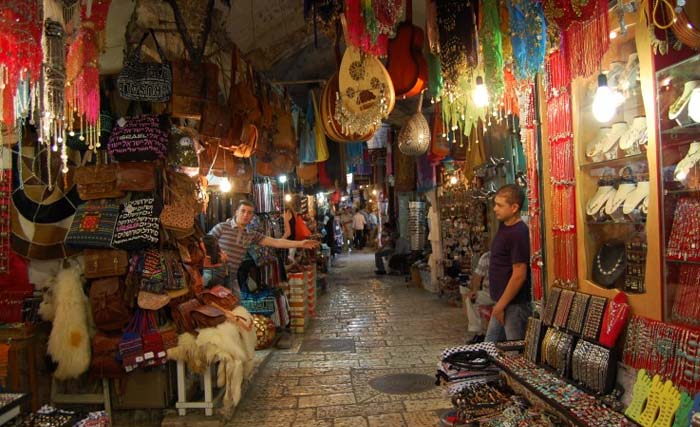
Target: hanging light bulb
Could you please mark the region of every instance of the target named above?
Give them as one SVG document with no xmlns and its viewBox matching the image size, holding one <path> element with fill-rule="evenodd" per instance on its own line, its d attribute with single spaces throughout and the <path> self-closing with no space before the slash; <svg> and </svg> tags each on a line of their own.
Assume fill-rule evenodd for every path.
<svg viewBox="0 0 700 427">
<path fill-rule="evenodd" d="M 458 178 L 457 177 L 453 175 L 450 179 L 450 182 L 452 185 L 456 185 L 458 181 Z"/>
<path fill-rule="evenodd" d="M 376 196 L 377 194 L 377 190 L 375 189 L 372 190 L 372 195 Z"/>
<path fill-rule="evenodd" d="M 487 106 L 489 101 L 489 97 L 487 89 L 481 76 L 476 77 L 476 87 L 475 87 L 472 95 L 474 103 L 477 107 L 483 107 Z"/>
<path fill-rule="evenodd" d="M 688 114 L 691 119 L 697 123 L 700 123 L 700 87 L 696 87 L 691 93 L 690 99 L 688 105 Z"/>
<path fill-rule="evenodd" d="M 223 193 L 227 193 L 232 190 L 231 189 L 231 183 L 227 176 L 225 176 L 220 180 L 219 187 L 219 191 Z"/>
<path fill-rule="evenodd" d="M 285 194 L 284 198 L 285 202 L 291 202 L 292 198 L 291 194 L 287 193 L 288 194 Z"/>
<path fill-rule="evenodd" d="M 285 175 L 280 175 L 278 178 L 279 182 L 282 184 L 286 183 L 287 181 L 287 176 Z"/>
<path fill-rule="evenodd" d="M 611 121 L 615 115 L 618 106 L 624 101 L 624 97 L 620 94 L 614 91 L 608 86 L 607 77 L 601 73 L 598 77 L 598 87 L 593 100 L 592 108 L 593 116 L 598 122 L 605 123 Z"/>
</svg>

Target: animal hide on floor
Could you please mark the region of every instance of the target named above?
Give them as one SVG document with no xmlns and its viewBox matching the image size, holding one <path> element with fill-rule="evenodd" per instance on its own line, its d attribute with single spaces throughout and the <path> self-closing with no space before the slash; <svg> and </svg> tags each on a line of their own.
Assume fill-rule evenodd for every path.
<svg viewBox="0 0 700 427">
<path fill-rule="evenodd" d="M 215 327 L 202 329 L 196 337 L 192 334 L 186 333 L 179 336 L 178 346 L 168 351 L 168 359 L 184 361 L 192 372 L 203 373 L 207 366 L 217 364 L 217 386 L 224 388 L 223 406 L 225 411 L 230 411 L 240 400 L 243 380 L 249 377 L 253 369 L 256 339 L 255 328 L 249 329 L 236 322 L 227 321 Z M 241 317 L 244 322 L 252 325 L 252 316 L 244 307 L 240 306 L 232 311 L 233 315 Z"/>
<path fill-rule="evenodd" d="M 53 320 L 53 325 L 48 342 L 48 352 L 58 365 L 53 377 L 60 380 L 75 378 L 87 371 L 90 364 L 90 357 L 89 310 L 88 301 L 83 291 L 83 285 L 81 279 L 81 269 L 77 262 L 71 261 L 68 267 L 63 269 L 58 273 L 53 289 L 53 307 L 55 312 Z"/>
</svg>

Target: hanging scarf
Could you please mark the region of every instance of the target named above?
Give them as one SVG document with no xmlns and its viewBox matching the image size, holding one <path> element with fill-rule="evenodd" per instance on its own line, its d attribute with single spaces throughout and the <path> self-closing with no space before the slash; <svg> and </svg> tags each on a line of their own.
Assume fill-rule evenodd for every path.
<svg viewBox="0 0 700 427">
<path fill-rule="evenodd" d="M 508 8 L 505 2 L 500 1 L 498 2 L 499 12 L 499 23 L 502 39 L 502 50 L 504 62 L 511 63 L 513 59 L 513 53 L 510 34 L 509 21 L 509 15 Z"/>
<path fill-rule="evenodd" d="M 541 68 L 543 64 L 546 50 L 546 25 L 543 7 L 540 3 L 529 0 L 508 0 L 509 18 L 511 33 L 511 40 L 513 51 L 514 73 L 517 80 L 532 79 Z"/>
<path fill-rule="evenodd" d="M 388 48 L 388 39 L 395 34 L 396 27 L 403 16 L 404 0 L 346 0 L 345 5 L 345 11 L 347 22 L 347 36 L 349 44 L 370 55 L 386 57 Z"/>
<path fill-rule="evenodd" d="M 0 95 L 2 99 L 0 106 L 0 117 L 6 125 L 10 125 L 22 116 L 27 115 L 29 107 L 29 98 L 30 86 L 34 86 L 39 80 L 43 58 L 41 46 L 42 22 L 38 0 L 3 0 L 0 16 L 0 83 Z M 18 105 L 15 100 L 20 96 L 25 102 Z M 24 89 L 19 94 L 17 89 Z"/>
<path fill-rule="evenodd" d="M 427 56 L 428 72 L 429 76 L 428 87 L 428 94 L 431 100 L 437 100 L 442 92 L 444 84 L 440 60 L 438 56 L 428 53 Z"/>
<path fill-rule="evenodd" d="M 468 68 L 478 66 L 479 43 L 477 29 L 478 3 L 474 1 L 454 0 L 436 0 L 437 6 L 437 18 L 440 37 L 440 58 L 442 66 L 443 76 L 447 86 L 456 85 L 460 78 Z"/>
<path fill-rule="evenodd" d="M 483 0 L 483 6 L 482 27 L 480 33 L 480 38 L 484 63 L 485 84 L 489 91 L 492 105 L 499 105 L 501 97 L 504 91 L 504 84 L 502 40 L 499 21 L 498 4 L 498 0 Z"/>
</svg>

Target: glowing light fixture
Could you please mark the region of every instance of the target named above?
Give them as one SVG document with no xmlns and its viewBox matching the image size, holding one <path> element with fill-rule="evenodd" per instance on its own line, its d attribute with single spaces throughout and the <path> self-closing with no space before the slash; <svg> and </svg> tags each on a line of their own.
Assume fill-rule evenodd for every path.
<svg viewBox="0 0 700 427">
<path fill-rule="evenodd" d="M 615 115 L 618 106 L 624 102 L 624 97 L 619 93 L 613 90 L 608 86 L 607 77 L 603 74 L 599 74 L 598 79 L 598 87 L 593 100 L 592 108 L 593 116 L 598 122 L 605 123 L 611 121 Z"/>
<path fill-rule="evenodd" d="M 281 175 L 278 177 L 278 181 L 282 184 L 286 183 L 287 181 L 287 176 L 285 175 Z"/>
<path fill-rule="evenodd" d="M 372 190 L 372 195 L 376 196 L 377 194 L 377 190 L 375 189 Z"/>
<path fill-rule="evenodd" d="M 284 198 L 285 202 L 291 202 L 292 198 L 291 194 L 287 193 L 288 194 L 285 194 Z"/>
<path fill-rule="evenodd" d="M 456 176 L 452 176 L 450 179 L 450 183 L 453 185 L 456 185 L 458 181 L 458 178 Z"/>
<path fill-rule="evenodd" d="M 353 173 L 349 173 L 347 174 L 346 175 L 346 179 L 347 185 L 351 185 L 353 182 Z"/>
<path fill-rule="evenodd" d="M 227 193 L 231 191 L 231 185 L 230 181 L 227 176 L 225 176 L 220 180 L 219 187 L 219 191 L 223 193 Z"/>
<path fill-rule="evenodd" d="M 479 76 L 476 79 L 476 87 L 475 87 L 472 95 L 474 103 L 477 107 L 483 107 L 487 106 L 489 101 L 489 97 L 488 92 L 483 80 L 483 77 Z"/>
<path fill-rule="evenodd" d="M 609 33 L 609 39 L 611 40 L 616 39 L 618 35 L 617 31 L 614 31 L 614 30 Z"/>
<path fill-rule="evenodd" d="M 691 93 L 690 99 L 688 105 L 688 114 L 691 119 L 697 123 L 700 123 L 700 87 L 696 87 Z"/>
</svg>

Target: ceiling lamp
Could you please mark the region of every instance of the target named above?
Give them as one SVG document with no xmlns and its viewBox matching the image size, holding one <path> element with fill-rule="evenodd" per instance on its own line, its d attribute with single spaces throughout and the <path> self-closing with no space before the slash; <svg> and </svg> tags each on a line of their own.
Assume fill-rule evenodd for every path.
<svg viewBox="0 0 700 427">
<path fill-rule="evenodd" d="M 473 92 L 472 96 L 474 103 L 477 107 L 482 108 L 487 106 L 489 101 L 489 97 L 488 92 L 483 80 L 483 77 L 479 76 L 476 79 L 476 85 Z"/>
</svg>

